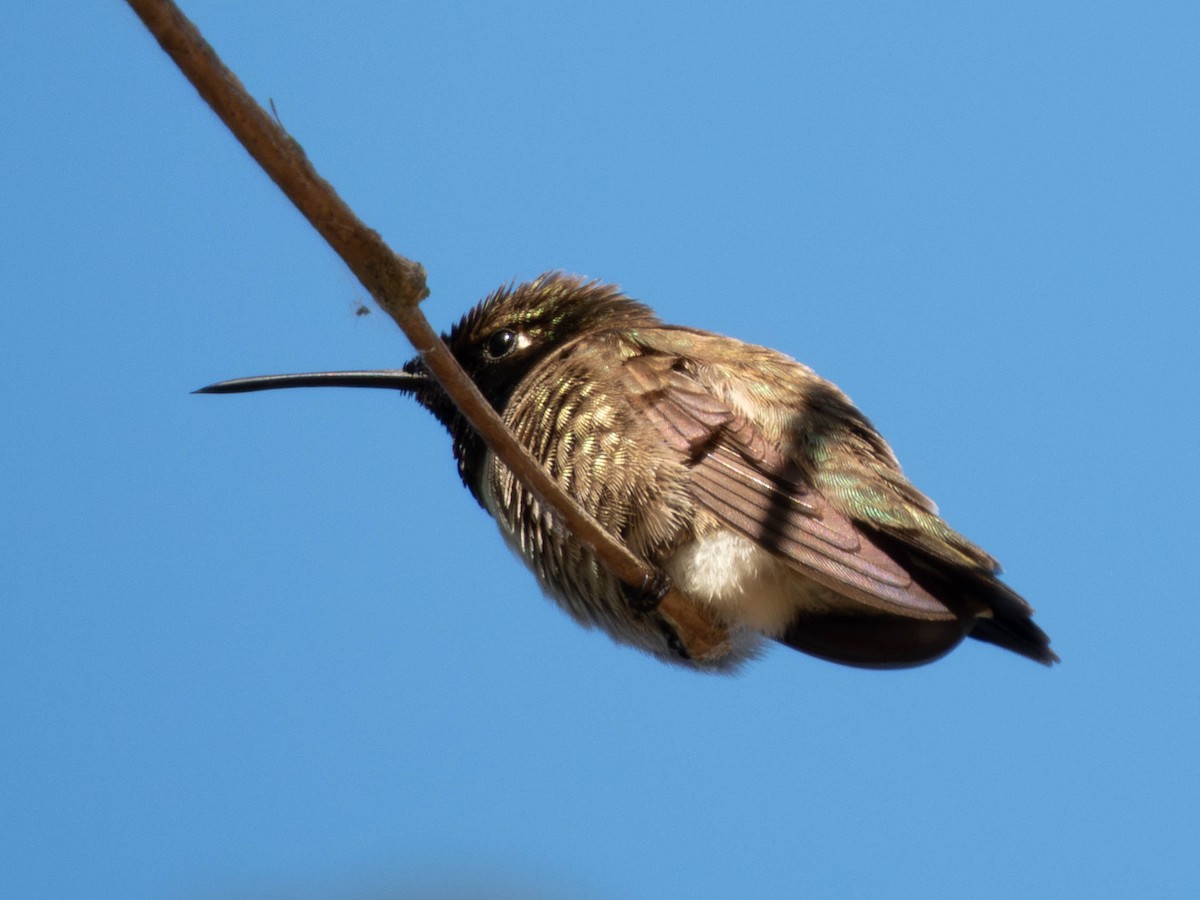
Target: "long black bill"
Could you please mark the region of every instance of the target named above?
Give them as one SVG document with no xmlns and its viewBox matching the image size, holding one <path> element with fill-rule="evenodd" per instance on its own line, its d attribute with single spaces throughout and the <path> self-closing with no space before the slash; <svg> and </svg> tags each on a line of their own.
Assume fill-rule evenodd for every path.
<svg viewBox="0 0 1200 900">
<path fill-rule="evenodd" d="M 429 382 L 424 374 L 411 373 L 398 369 L 386 370 L 343 371 L 271 375 L 242 378 L 219 382 L 199 389 L 192 393 L 224 394 L 299 387 L 361 387 L 390 389 L 413 393 Z"/>
</svg>

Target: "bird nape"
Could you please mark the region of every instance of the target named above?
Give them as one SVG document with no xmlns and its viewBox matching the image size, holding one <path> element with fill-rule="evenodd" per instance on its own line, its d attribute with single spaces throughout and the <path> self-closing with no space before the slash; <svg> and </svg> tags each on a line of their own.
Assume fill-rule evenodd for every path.
<svg viewBox="0 0 1200 900">
<path fill-rule="evenodd" d="M 487 448 L 417 357 L 398 370 L 306 373 L 235 379 L 201 389 L 198 393 L 232 393 L 305 386 L 378 387 L 409 393 L 447 428 L 462 481 L 549 594 L 577 621 L 672 663 L 725 672 L 756 654 L 766 638 L 834 662 L 869 668 L 902 668 L 934 661 L 969 635 L 1045 664 L 1058 661 L 1026 602 L 998 579 L 998 562 L 945 523 L 933 503 L 907 480 L 887 443 L 843 392 L 802 364 L 773 350 L 700 330 L 663 324 L 650 309 L 612 286 L 551 272 L 527 283 L 499 289 L 465 315 L 445 337 L 450 350 L 509 428 L 576 502 L 730 632 L 718 657 L 695 660 L 648 612 L 647 598 L 632 596 Z"/>
</svg>

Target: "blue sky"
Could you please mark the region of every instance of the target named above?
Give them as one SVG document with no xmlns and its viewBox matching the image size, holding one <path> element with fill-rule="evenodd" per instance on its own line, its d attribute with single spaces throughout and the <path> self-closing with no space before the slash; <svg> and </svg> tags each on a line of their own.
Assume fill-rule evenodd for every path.
<svg viewBox="0 0 1200 900">
<path fill-rule="evenodd" d="M 282 120 L 364 220 L 430 271 L 429 318 L 443 328 L 496 285 L 556 267 L 618 282 L 665 318 L 781 348 L 843 386 L 889 438 L 910 475 L 955 525 L 1005 562 L 1008 581 L 1034 603 L 1064 662 L 1052 671 L 974 642 L 926 669 L 887 673 L 850 671 L 779 648 L 734 679 L 678 672 L 577 628 L 544 598 L 457 481 L 445 434 L 416 407 L 384 392 L 313 391 L 221 398 L 188 393 L 216 379 L 277 371 L 396 366 L 412 352 L 386 315 L 355 316 L 365 292 L 229 136 L 122 4 L 20 4 L 7 11 L 2 47 L 0 354 L 0 895 L 15 897 L 214 896 L 489 890 L 587 898 L 1193 896 L 1200 885 L 1200 663 L 1197 656 L 1197 339 L 1200 335 L 1200 70 L 1195 3 L 747 4 L 192 3 L 184 7 L 259 99 L 273 98 Z"/>
</svg>

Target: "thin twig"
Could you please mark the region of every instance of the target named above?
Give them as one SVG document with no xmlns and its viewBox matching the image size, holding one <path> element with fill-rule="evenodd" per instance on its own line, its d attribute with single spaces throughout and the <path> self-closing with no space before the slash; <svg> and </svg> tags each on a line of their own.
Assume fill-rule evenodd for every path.
<svg viewBox="0 0 1200 900">
<path fill-rule="evenodd" d="M 429 370 L 493 452 L 541 501 L 556 512 L 579 539 L 591 546 L 601 562 L 623 582 L 637 589 L 651 581 L 655 572 L 574 503 L 512 435 L 457 362 L 417 306 L 428 293 L 423 266 L 394 253 L 374 230 L 369 229 L 312 166 L 299 144 L 251 96 L 175 4 L 167 0 L 127 0 L 132 8 L 204 99 L 258 163 L 345 262 L 383 309 L 391 315 L 422 357 Z M 726 630 L 676 590 L 669 591 L 657 611 L 677 633 L 693 660 L 713 659 L 721 655 L 727 639 Z"/>
</svg>

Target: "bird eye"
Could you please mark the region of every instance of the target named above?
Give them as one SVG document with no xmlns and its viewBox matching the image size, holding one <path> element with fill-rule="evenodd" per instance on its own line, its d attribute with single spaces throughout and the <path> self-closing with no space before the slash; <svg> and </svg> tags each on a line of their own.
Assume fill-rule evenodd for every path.
<svg viewBox="0 0 1200 900">
<path fill-rule="evenodd" d="M 485 345 L 485 355 L 491 359 L 497 359 L 506 355 L 518 346 L 518 336 L 514 331 L 507 329 L 500 329 L 490 335 L 487 339 Z"/>
</svg>

